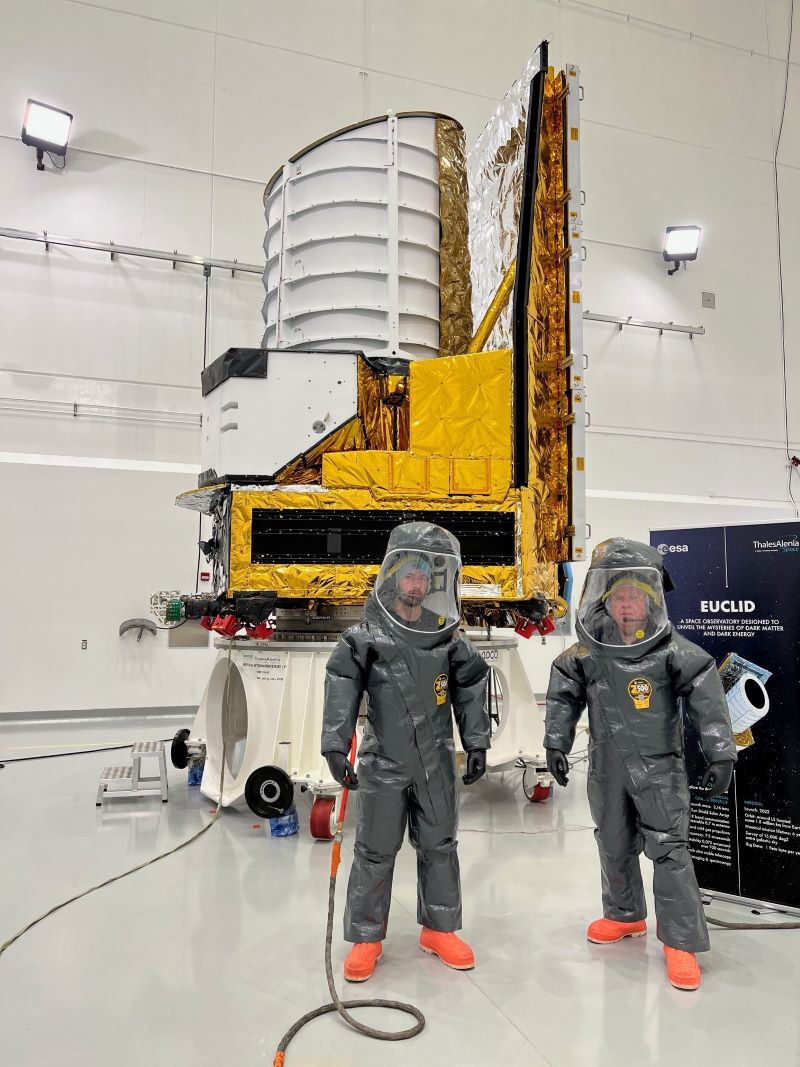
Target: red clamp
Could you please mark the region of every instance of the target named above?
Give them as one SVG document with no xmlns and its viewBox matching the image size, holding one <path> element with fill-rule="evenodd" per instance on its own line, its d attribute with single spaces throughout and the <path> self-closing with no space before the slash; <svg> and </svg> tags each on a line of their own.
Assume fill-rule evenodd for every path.
<svg viewBox="0 0 800 1067">
<path fill-rule="evenodd" d="M 267 640 L 271 638 L 274 633 L 274 629 L 266 622 L 262 622 L 254 626 L 246 625 L 245 627 L 248 638 L 256 640 Z"/>
<path fill-rule="evenodd" d="M 207 615 L 201 617 L 199 621 L 200 626 L 208 631 L 212 631 L 213 627 L 213 618 Z"/>
<path fill-rule="evenodd" d="M 553 632 L 556 628 L 555 623 L 550 615 L 546 615 L 536 622 L 526 619 L 520 619 L 515 628 L 515 633 L 524 638 L 529 639 L 533 636 L 534 632 L 538 633 L 543 637 Z"/>
<path fill-rule="evenodd" d="M 527 619 L 520 619 L 515 626 L 515 633 L 519 636 L 529 640 L 533 635 L 535 631 L 535 624 L 531 621 Z"/>
<path fill-rule="evenodd" d="M 233 615 L 225 616 L 217 615 L 211 625 L 211 630 L 216 633 L 229 638 L 233 638 L 241 626 L 239 619 Z"/>
</svg>

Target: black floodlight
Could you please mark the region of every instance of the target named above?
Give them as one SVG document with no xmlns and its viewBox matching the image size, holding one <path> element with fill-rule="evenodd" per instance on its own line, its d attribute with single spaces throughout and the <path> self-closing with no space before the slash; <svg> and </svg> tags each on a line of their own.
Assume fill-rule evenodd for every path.
<svg viewBox="0 0 800 1067">
<path fill-rule="evenodd" d="M 671 276 L 679 270 L 681 262 L 696 260 L 698 252 L 701 230 L 700 226 L 671 226 L 666 229 L 663 254 L 664 259 L 674 265 L 668 272 Z"/>
<path fill-rule="evenodd" d="M 37 170 L 44 170 L 43 153 L 47 153 L 65 158 L 73 117 L 71 113 L 32 99 L 28 99 L 25 112 L 21 137 L 23 143 L 36 148 L 37 160 Z"/>
</svg>

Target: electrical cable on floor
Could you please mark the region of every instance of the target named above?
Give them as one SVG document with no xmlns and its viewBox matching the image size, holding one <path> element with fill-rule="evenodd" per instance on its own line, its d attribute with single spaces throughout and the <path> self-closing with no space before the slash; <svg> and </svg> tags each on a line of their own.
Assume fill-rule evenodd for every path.
<svg viewBox="0 0 800 1067">
<path fill-rule="evenodd" d="M 341 855 L 342 835 L 348 797 L 348 789 L 342 789 L 337 827 L 332 850 L 325 949 L 325 971 L 331 1002 L 305 1014 L 289 1029 L 280 1042 L 273 1061 L 273 1067 L 283 1067 L 288 1046 L 295 1036 L 307 1023 L 325 1014 L 336 1012 L 355 1030 L 367 1036 L 384 1041 L 400 1041 L 412 1038 L 424 1029 L 426 1022 L 424 1015 L 416 1006 L 404 1002 L 374 998 L 346 1001 L 340 1000 L 335 986 L 331 960 L 336 881 Z M 395 1032 L 379 1030 L 362 1023 L 349 1014 L 349 1009 L 375 1007 L 398 1011 L 411 1015 L 417 1020 L 414 1025 L 405 1030 Z M 349 761 L 354 764 L 356 739 L 354 734 Z"/>
<path fill-rule="evenodd" d="M 800 921 L 772 923 L 767 922 L 757 923 L 743 923 L 729 922 L 706 916 L 706 922 L 711 925 L 722 928 L 733 930 L 757 930 L 776 929 L 783 930 L 800 929 Z"/>
<path fill-rule="evenodd" d="M 210 821 L 188 839 L 174 847 L 126 871 L 112 877 L 56 905 L 29 923 L 9 939 L 0 944 L 0 956 L 26 933 L 47 918 L 70 904 L 83 898 L 94 892 L 118 881 L 184 849 L 205 834 L 218 820 L 221 814 L 225 770 L 227 726 L 229 705 L 229 685 L 231 669 L 231 643 L 228 650 L 228 663 L 224 694 L 223 725 L 223 742 L 218 805 Z M 48 757 L 31 757 L 35 759 Z"/>
<path fill-rule="evenodd" d="M 0 764 L 0 768 L 6 764 L 35 761 L 61 757 L 113 751 L 123 749 L 130 748 L 132 743 L 126 743 L 117 745 L 51 753 L 35 756 L 26 757 L 4 758 Z M 160 739 L 164 743 L 168 743 L 172 741 L 172 737 L 165 739 Z"/>
</svg>

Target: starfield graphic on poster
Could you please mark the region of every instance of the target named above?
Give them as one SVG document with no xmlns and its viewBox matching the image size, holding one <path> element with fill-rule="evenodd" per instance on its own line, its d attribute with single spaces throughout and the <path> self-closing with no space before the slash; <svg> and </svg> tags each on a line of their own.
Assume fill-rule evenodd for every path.
<svg viewBox="0 0 800 1067">
<path fill-rule="evenodd" d="M 728 796 L 708 799 L 698 787 L 705 764 L 691 726 L 685 722 L 686 755 L 692 799 L 690 845 L 701 888 L 800 908 L 800 522 L 654 531 L 650 543 L 660 551 L 676 588 L 666 596 L 670 619 L 677 631 L 707 650 L 717 660 L 739 755 L 733 783 Z"/>
</svg>

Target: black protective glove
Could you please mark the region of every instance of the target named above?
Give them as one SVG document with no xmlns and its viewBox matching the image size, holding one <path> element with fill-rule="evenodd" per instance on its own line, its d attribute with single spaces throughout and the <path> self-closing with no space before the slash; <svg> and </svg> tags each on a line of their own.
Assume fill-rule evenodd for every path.
<svg viewBox="0 0 800 1067">
<path fill-rule="evenodd" d="M 486 772 L 486 754 L 485 750 L 472 750 L 467 753 L 467 774 L 462 777 L 462 780 L 465 785 L 471 785 L 478 781 Z"/>
<path fill-rule="evenodd" d="M 558 784 L 563 787 L 567 786 L 569 779 L 568 780 L 569 765 L 567 756 L 563 751 L 555 749 L 546 749 L 546 758 L 548 770 Z"/>
<path fill-rule="evenodd" d="M 349 790 L 358 790 L 358 780 L 354 768 L 345 754 L 335 751 L 323 753 L 332 775 L 339 785 Z"/>
<path fill-rule="evenodd" d="M 734 760 L 724 760 L 711 763 L 706 770 L 701 781 L 701 788 L 706 789 L 708 796 L 717 796 L 727 792 L 731 783 L 734 765 Z"/>
</svg>

